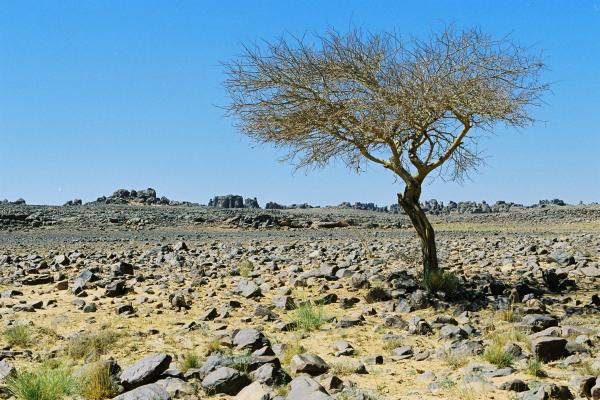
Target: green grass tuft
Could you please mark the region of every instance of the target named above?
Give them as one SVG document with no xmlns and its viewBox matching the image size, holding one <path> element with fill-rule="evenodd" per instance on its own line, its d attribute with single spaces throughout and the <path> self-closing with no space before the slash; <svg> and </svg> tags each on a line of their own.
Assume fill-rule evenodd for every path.
<svg viewBox="0 0 600 400">
<path fill-rule="evenodd" d="M 231 368 L 235 369 L 243 373 L 247 373 L 249 370 L 249 365 L 253 358 L 249 355 L 242 355 L 240 356 L 236 356 L 232 358 L 232 360 L 227 363 L 227 366 Z"/>
<path fill-rule="evenodd" d="M 422 274 L 422 286 L 430 292 L 435 293 L 440 292 L 444 292 L 447 296 L 451 297 L 456 295 L 459 289 L 459 282 L 458 278 L 454 273 L 440 269 L 436 270 L 428 271 Z"/>
<path fill-rule="evenodd" d="M 27 325 L 15 325 L 7 328 L 3 331 L 3 335 L 10 347 L 16 346 L 23 347 L 27 347 L 31 345 L 33 337 L 32 327 Z"/>
<path fill-rule="evenodd" d="M 492 342 L 485 350 L 483 354 L 483 359 L 495 365 L 500 368 L 510 367 L 514 362 L 514 355 L 504 349 L 503 343 L 499 342 Z"/>
<path fill-rule="evenodd" d="M 294 319 L 293 321 L 297 329 L 306 331 L 308 332 L 318 330 L 326 321 L 324 316 L 322 307 L 318 306 L 314 306 L 311 302 L 307 302 L 298 306 L 294 311 Z"/>
<path fill-rule="evenodd" d="M 62 366 L 55 368 L 50 368 L 45 365 L 40 368 L 30 372 L 21 372 L 12 377 L 8 378 L 6 383 L 9 392 L 18 400 L 61 400 L 74 393 L 77 386 L 76 380 L 72 377 L 70 368 Z"/>
<path fill-rule="evenodd" d="M 543 364 L 540 360 L 533 358 L 532 358 L 528 360 L 526 368 L 527 373 L 528 373 L 533 376 L 538 377 L 542 377 L 546 376 L 545 372 L 543 370 Z"/>
<path fill-rule="evenodd" d="M 195 353 L 193 352 L 189 352 L 185 354 L 184 355 L 180 363 L 180 367 L 183 372 L 185 372 L 189 370 L 190 369 L 199 368 L 201 365 L 201 360 L 199 356 Z"/>
</svg>

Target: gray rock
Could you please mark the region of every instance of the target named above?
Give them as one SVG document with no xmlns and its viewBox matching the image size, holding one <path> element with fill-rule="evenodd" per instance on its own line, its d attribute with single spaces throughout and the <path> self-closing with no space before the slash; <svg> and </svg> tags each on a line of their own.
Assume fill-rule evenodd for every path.
<svg viewBox="0 0 600 400">
<path fill-rule="evenodd" d="M 412 346 L 406 345 L 393 349 L 392 351 L 392 355 L 394 360 L 399 360 L 411 358 L 413 355 L 413 351 Z"/>
<path fill-rule="evenodd" d="M 124 369 L 121 373 L 119 379 L 125 388 L 134 388 L 154 381 L 166 370 L 167 370 L 172 360 L 172 356 L 162 353 L 149 355 L 143 358 L 132 365 Z"/>
<path fill-rule="evenodd" d="M 252 281 L 247 280 L 245 279 L 241 279 L 238 284 L 236 288 L 234 289 L 234 293 L 238 294 L 243 297 L 248 298 L 260 297 L 262 294 L 260 287 Z"/>
<path fill-rule="evenodd" d="M 290 367 L 292 372 L 296 374 L 302 373 L 306 373 L 312 376 L 320 375 L 328 371 L 329 367 L 325 361 L 320 357 L 316 355 L 308 353 L 304 353 L 302 354 L 293 356 L 290 363 Z"/>
<path fill-rule="evenodd" d="M 244 388 L 236 395 L 235 400 L 269 400 L 270 396 L 268 392 L 264 386 L 259 382 L 254 382 Z"/>
<path fill-rule="evenodd" d="M 301 375 L 293 379 L 290 383 L 290 390 L 285 400 L 328 400 L 332 399 L 326 392 L 325 388 L 315 380 L 305 375 Z"/>
<path fill-rule="evenodd" d="M 523 381 L 519 379 L 512 379 L 514 380 L 507 381 L 503 383 L 498 387 L 502 390 L 504 390 L 518 392 L 523 392 L 529 390 L 529 386 Z"/>
<path fill-rule="evenodd" d="M 121 296 L 127 293 L 127 288 L 124 281 L 118 280 L 116 281 L 110 282 L 106 287 L 105 294 L 103 294 L 107 297 L 116 297 Z"/>
<path fill-rule="evenodd" d="M 591 388 L 590 392 L 593 399 L 593 400 L 597 400 L 600 399 L 600 378 L 599 376 L 596 380 L 596 382 L 595 386 Z"/>
<path fill-rule="evenodd" d="M 205 311 L 199 316 L 199 320 L 204 321 L 208 321 L 212 320 L 216 318 L 218 314 L 216 308 L 212 307 Z"/>
<path fill-rule="evenodd" d="M 467 337 L 469 335 L 463 329 L 455 325 L 447 324 L 449 325 L 444 325 L 440 330 L 440 335 L 442 338 L 449 339 L 463 339 Z"/>
<path fill-rule="evenodd" d="M 574 388 L 577 396 L 588 398 L 592 397 L 592 389 L 594 386 L 596 381 L 596 377 L 592 376 L 576 376 L 570 381 L 570 386 Z"/>
<path fill-rule="evenodd" d="M 179 398 L 185 395 L 193 395 L 195 392 L 195 388 L 190 384 L 179 378 L 175 377 L 168 377 L 155 382 L 155 384 L 161 386 L 170 396 L 175 398 Z"/>
<path fill-rule="evenodd" d="M 5 381 L 3 380 L 12 374 L 16 372 L 15 368 L 11 364 L 4 360 L 0 360 L 0 382 Z"/>
<path fill-rule="evenodd" d="M 529 327 L 532 332 L 539 332 L 543 330 L 551 327 L 558 326 L 558 321 L 556 317 L 550 315 L 542 314 L 528 314 L 523 317 L 521 323 L 524 325 Z"/>
<path fill-rule="evenodd" d="M 167 391 L 161 386 L 157 384 L 151 383 L 131 390 L 113 398 L 112 400 L 170 400 L 171 398 Z"/>
<path fill-rule="evenodd" d="M 250 383 L 250 382 L 247 376 L 232 368 L 226 367 L 220 367 L 206 376 L 201 383 L 206 392 L 210 394 L 219 394 L 221 393 L 231 395 L 236 395 L 246 386 Z"/>
<path fill-rule="evenodd" d="M 410 305 L 414 310 L 418 310 L 427 308 L 429 305 L 429 301 L 427 293 L 425 291 L 418 289 L 411 294 L 408 301 Z"/>
<path fill-rule="evenodd" d="M 550 337 L 542 337 L 531 340 L 531 344 L 532 352 L 535 357 L 545 362 L 553 361 L 564 357 L 568 355 L 566 348 L 567 340 L 562 338 Z"/>
<path fill-rule="evenodd" d="M 296 309 L 296 305 L 293 298 L 289 296 L 275 296 L 277 297 L 273 297 L 272 302 L 275 306 L 275 307 L 288 310 Z"/>
<path fill-rule="evenodd" d="M 257 350 L 265 346 L 269 346 L 270 344 L 268 340 L 263 333 L 253 328 L 246 328 L 240 330 L 234 334 L 232 341 L 233 345 L 237 347 L 238 350 L 248 349 L 251 350 Z"/>
</svg>

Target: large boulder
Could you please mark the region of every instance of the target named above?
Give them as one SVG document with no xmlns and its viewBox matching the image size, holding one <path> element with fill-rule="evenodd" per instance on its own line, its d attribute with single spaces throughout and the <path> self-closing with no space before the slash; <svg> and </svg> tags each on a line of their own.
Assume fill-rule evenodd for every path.
<svg viewBox="0 0 600 400">
<path fill-rule="evenodd" d="M 533 332 L 539 332 L 546 329 L 551 327 L 558 326 L 558 319 L 552 315 L 542 314 L 526 314 L 522 319 L 521 324 L 526 327 L 527 327 Z"/>
<path fill-rule="evenodd" d="M 264 385 L 259 382 L 254 382 L 244 388 L 239 392 L 235 398 L 235 400 L 269 400 L 270 396 L 267 390 Z"/>
<path fill-rule="evenodd" d="M 325 400 L 332 399 L 327 393 L 324 387 L 313 379 L 305 375 L 301 375 L 293 379 L 290 383 L 290 390 L 285 400 Z"/>
<path fill-rule="evenodd" d="M 268 340 L 263 333 L 253 328 L 247 328 L 237 331 L 233 336 L 232 343 L 236 346 L 239 351 L 245 349 L 254 351 L 259 349 L 270 344 Z"/>
<path fill-rule="evenodd" d="M 251 382 L 247 376 L 232 368 L 226 367 L 220 367 L 206 376 L 202 381 L 202 386 L 208 394 L 221 394 L 236 395 L 246 386 Z"/>
<path fill-rule="evenodd" d="M 542 361 L 547 362 L 556 360 L 565 357 L 569 352 L 566 350 L 567 340 L 559 337 L 541 337 L 532 340 L 531 347 L 534 356 Z"/>
<path fill-rule="evenodd" d="M 121 373 L 119 378 L 122 384 L 126 389 L 133 388 L 154 382 L 166 370 L 167 370 L 172 360 L 172 356 L 162 353 L 157 354 L 153 354 L 145 357 L 124 369 Z"/>
<path fill-rule="evenodd" d="M 305 373 L 313 376 L 320 375 L 328 371 L 329 367 L 325 361 L 320 357 L 316 355 L 308 353 L 296 355 L 291 359 L 290 365 L 291 369 L 294 374 Z"/>
</svg>

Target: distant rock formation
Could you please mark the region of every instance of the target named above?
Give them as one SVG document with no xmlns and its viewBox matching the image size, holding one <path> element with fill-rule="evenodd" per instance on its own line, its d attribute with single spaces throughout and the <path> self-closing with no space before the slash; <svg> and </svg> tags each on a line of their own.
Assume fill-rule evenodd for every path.
<svg viewBox="0 0 600 400">
<path fill-rule="evenodd" d="M 1 204 L 10 205 L 26 205 L 26 201 L 22 198 L 20 198 L 12 202 L 6 199 L 5 199 L 0 202 Z"/>
<path fill-rule="evenodd" d="M 286 209 L 287 207 L 283 205 L 279 204 L 275 202 L 267 202 L 265 206 L 265 209 L 275 209 L 273 210 L 282 209 Z"/>
<path fill-rule="evenodd" d="M 242 196 L 238 195 L 233 195 L 229 194 L 231 195 L 217 196 L 213 197 L 213 199 L 209 200 L 208 206 L 213 207 L 230 209 L 231 208 L 239 208 L 260 209 L 260 206 L 256 198 L 247 198 L 244 200 Z"/>
<path fill-rule="evenodd" d="M 260 209 L 260 206 L 258 202 L 256 197 L 252 198 L 246 198 L 244 202 L 244 208 Z"/>
<path fill-rule="evenodd" d="M 242 196 L 236 195 L 226 195 L 224 196 L 215 196 L 213 199 L 209 200 L 208 206 L 212 207 L 223 208 L 244 208 L 244 201 Z"/>
<path fill-rule="evenodd" d="M 554 199 L 550 200 L 540 200 L 538 204 L 540 206 L 554 205 L 559 206 L 566 206 L 566 204 L 563 200 L 557 199 Z"/>
<path fill-rule="evenodd" d="M 265 209 L 281 210 L 286 209 L 306 209 L 319 208 L 319 206 L 313 206 L 307 203 L 284 205 L 279 204 L 275 202 L 269 202 L 265 205 Z"/>
<path fill-rule="evenodd" d="M 194 204 L 186 201 L 179 201 L 171 200 L 166 197 L 162 197 L 158 198 L 155 190 L 151 188 L 144 190 L 134 190 L 118 189 L 110 196 L 101 196 L 95 201 L 87 204 L 128 204 L 151 205 L 192 205 Z M 68 202 L 64 205 L 73 205 Z"/>
<path fill-rule="evenodd" d="M 367 203 L 355 202 L 356 203 L 352 204 L 349 202 L 343 202 L 337 207 L 344 208 L 349 208 L 358 210 L 362 210 L 380 212 L 387 212 L 389 211 L 388 207 L 384 206 L 385 207 L 381 207 L 371 202 Z"/>
<path fill-rule="evenodd" d="M 72 199 L 74 200 L 70 200 L 64 203 L 63 206 L 79 206 L 83 204 L 81 199 Z"/>
</svg>

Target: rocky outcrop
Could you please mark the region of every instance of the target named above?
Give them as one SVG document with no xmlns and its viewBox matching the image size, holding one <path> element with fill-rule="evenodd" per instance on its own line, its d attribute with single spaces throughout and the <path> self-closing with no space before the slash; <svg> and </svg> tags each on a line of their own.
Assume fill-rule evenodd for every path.
<svg viewBox="0 0 600 400">
<path fill-rule="evenodd" d="M 192 203 L 183 201 L 177 201 L 171 200 L 164 196 L 159 198 L 155 190 L 151 188 L 143 190 L 134 190 L 118 189 L 110 196 L 101 196 L 95 201 L 87 204 L 123 204 L 146 205 L 192 205 Z M 64 204 L 68 206 L 73 204 Z"/>
<path fill-rule="evenodd" d="M 79 206 L 83 204 L 82 200 L 80 199 L 72 199 L 74 200 L 69 200 L 62 205 L 64 206 Z"/>
<path fill-rule="evenodd" d="M 246 198 L 244 202 L 244 208 L 259 209 L 260 209 L 260 206 L 258 202 L 256 197 L 252 198 Z"/>
<path fill-rule="evenodd" d="M 242 196 L 236 195 L 226 195 L 222 196 L 216 196 L 208 202 L 208 206 L 212 207 L 223 208 L 244 208 L 244 201 Z"/>
<path fill-rule="evenodd" d="M 247 198 L 244 200 L 242 196 L 238 195 L 233 195 L 229 194 L 231 195 L 216 196 L 209 200 L 208 206 L 212 207 L 228 209 L 242 208 L 255 209 L 260 209 L 260 206 L 256 198 Z"/>
<path fill-rule="evenodd" d="M 12 202 L 7 199 L 0 201 L 0 204 L 9 205 L 25 205 L 26 203 L 26 201 L 22 198 L 20 198 Z"/>
<path fill-rule="evenodd" d="M 384 206 L 385 207 L 381 207 L 371 202 L 367 203 L 355 202 L 356 203 L 352 204 L 349 202 L 343 202 L 337 207 L 344 208 L 348 208 L 358 210 L 362 210 L 380 212 L 389 212 L 389 211 L 388 207 Z"/>
</svg>

